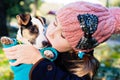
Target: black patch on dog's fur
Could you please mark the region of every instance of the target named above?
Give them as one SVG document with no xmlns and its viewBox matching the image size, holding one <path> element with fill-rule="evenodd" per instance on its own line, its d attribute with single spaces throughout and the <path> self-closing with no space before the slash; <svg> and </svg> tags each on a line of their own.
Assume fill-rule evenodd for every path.
<svg viewBox="0 0 120 80">
<path fill-rule="evenodd" d="M 22 32 L 24 29 L 28 29 L 29 30 L 31 34 L 38 34 L 39 32 L 39 31 L 36 25 L 33 25 L 31 21 L 31 16 L 30 19 L 27 25 L 21 25 L 21 33 L 23 37 L 23 32 Z"/>
</svg>

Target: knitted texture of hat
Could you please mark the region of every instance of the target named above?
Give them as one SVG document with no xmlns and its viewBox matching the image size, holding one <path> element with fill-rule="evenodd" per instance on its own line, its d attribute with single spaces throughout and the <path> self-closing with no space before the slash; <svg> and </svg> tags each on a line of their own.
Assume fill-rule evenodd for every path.
<svg viewBox="0 0 120 80">
<path fill-rule="evenodd" d="M 113 15 L 116 21 L 115 22 L 115 29 L 114 33 L 116 34 L 120 34 L 120 8 L 116 7 L 112 7 L 114 8 L 109 8 L 109 12 Z"/>
<path fill-rule="evenodd" d="M 109 10 L 109 9 L 102 6 L 98 4 L 95 4 L 87 2 L 77 2 L 69 4 L 62 8 L 57 12 L 57 20 L 60 24 L 62 27 L 63 34 L 73 48 L 73 49 L 78 50 L 80 50 L 75 48 L 79 41 L 83 36 L 84 34 L 81 28 L 80 29 L 80 24 L 77 18 L 78 15 L 81 14 L 93 14 L 97 16 L 98 18 L 98 25 L 97 29 L 93 35 L 91 36 L 93 37 L 97 40 L 98 44 L 99 44 L 107 40 L 114 32 L 116 33 L 120 33 L 120 27 L 115 27 L 118 26 L 119 26 L 120 21 L 118 16 L 120 15 L 117 15 L 117 17 L 114 17 L 114 13 L 116 15 L 115 11 L 114 10 L 114 9 Z M 86 52 L 91 50 L 93 49 L 88 49 L 86 50 L 81 50 L 82 51 L 86 51 Z M 114 11 L 113 14 L 112 15 L 111 11 Z M 118 31 L 114 29 L 119 29 Z M 116 18 L 118 18 L 117 20 L 116 22 Z"/>
</svg>

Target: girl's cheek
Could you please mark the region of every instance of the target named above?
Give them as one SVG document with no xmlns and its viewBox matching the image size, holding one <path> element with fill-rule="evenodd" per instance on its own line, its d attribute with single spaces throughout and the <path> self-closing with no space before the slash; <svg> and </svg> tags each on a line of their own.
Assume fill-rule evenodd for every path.
<svg viewBox="0 0 120 80">
<path fill-rule="evenodd" d="M 54 28 L 52 24 L 50 24 L 47 29 L 46 34 L 47 38 L 48 37 L 53 35 Z"/>
<path fill-rule="evenodd" d="M 52 30 L 53 31 L 56 27 L 53 22 L 51 23 L 50 23 L 47 30 L 50 31 Z"/>
</svg>

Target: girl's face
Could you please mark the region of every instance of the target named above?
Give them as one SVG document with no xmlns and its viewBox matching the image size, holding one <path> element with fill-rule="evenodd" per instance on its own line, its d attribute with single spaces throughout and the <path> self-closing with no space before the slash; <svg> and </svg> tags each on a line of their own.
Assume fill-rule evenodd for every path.
<svg viewBox="0 0 120 80">
<path fill-rule="evenodd" d="M 52 46 L 53 47 L 60 52 L 64 52 L 68 51 L 72 49 L 67 40 L 65 39 L 63 34 L 62 33 L 61 25 L 58 23 L 56 22 L 58 21 L 55 21 L 53 22 L 49 25 L 47 30 L 46 35 Z"/>
</svg>

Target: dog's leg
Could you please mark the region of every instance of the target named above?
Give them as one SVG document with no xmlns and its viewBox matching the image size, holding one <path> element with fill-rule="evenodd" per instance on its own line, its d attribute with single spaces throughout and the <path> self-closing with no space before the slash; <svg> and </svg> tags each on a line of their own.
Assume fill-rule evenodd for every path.
<svg viewBox="0 0 120 80">
<path fill-rule="evenodd" d="M 12 42 L 14 41 L 10 38 L 5 36 L 3 38 L 2 36 L 0 40 L 1 42 L 1 43 L 6 45 L 14 43 Z"/>
<path fill-rule="evenodd" d="M 52 51 L 48 50 L 47 50 L 43 52 L 45 53 L 44 54 L 46 58 L 50 59 L 54 57 L 54 55 Z"/>
</svg>

